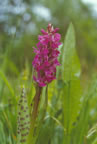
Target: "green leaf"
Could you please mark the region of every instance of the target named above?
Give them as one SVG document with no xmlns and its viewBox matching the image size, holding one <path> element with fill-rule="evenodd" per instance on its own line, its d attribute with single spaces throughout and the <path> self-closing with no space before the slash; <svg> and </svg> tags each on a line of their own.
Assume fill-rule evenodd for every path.
<svg viewBox="0 0 97 144">
<path fill-rule="evenodd" d="M 63 49 L 62 64 L 62 78 L 65 83 L 64 89 L 63 92 L 63 99 L 64 117 L 64 127 L 66 130 L 66 135 L 65 140 L 66 144 L 70 143 L 69 140 L 70 140 L 69 137 L 71 131 L 73 127 L 73 123 L 75 122 L 79 111 L 80 97 L 81 92 L 80 81 L 80 63 L 76 52 L 75 45 L 75 34 L 74 29 L 72 24 L 70 24 L 69 29 L 68 29 L 64 43 Z"/>
<path fill-rule="evenodd" d="M 97 144 L 97 138 L 95 138 L 95 140 L 91 143 L 93 144 Z"/>
<path fill-rule="evenodd" d="M 90 101 L 87 100 L 83 101 L 82 108 L 81 109 L 79 118 L 77 124 L 75 131 L 75 139 L 74 143 L 81 144 L 85 142 L 83 141 L 85 141 L 88 129 L 89 124 L 88 126 L 89 114 L 89 102 Z"/>
<path fill-rule="evenodd" d="M 4 131 L 4 126 L 2 122 L 0 120 L 0 143 L 3 143 L 1 142 L 6 143 L 6 139 Z"/>
<path fill-rule="evenodd" d="M 14 91 L 11 85 L 2 71 L 0 69 L 0 76 L 3 80 L 8 88 L 12 96 L 14 96 Z"/>
<path fill-rule="evenodd" d="M 87 138 L 89 138 L 95 134 L 93 133 L 97 133 L 97 124 L 96 124 L 88 131 Z"/>
</svg>

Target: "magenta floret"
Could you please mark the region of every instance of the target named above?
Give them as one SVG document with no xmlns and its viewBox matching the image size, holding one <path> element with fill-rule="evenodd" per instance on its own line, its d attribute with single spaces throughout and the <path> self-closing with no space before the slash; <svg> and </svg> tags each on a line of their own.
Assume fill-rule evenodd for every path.
<svg viewBox="0 0 97 144">
<path fill-rule="evenodd" d="M 38 38 L 39 42 L 37 44 L 37 50 L 36 48 L 32 48 L 34 49 L 34 53 L 36 54 L 32 63 L 32 64 L 34 68 L 34 73 L 33 77 L 34 81 L 36 81 L 40 87 L 44 87 L 45 86 L 53 80 L 56 79 L 56 66 L 58 66 L 61 64 L 58 61 L 58 57 L 60 53 L 58 49 L 59 45 L 61 45 L 60 41 L 61 37 L 62 36 L 58 33 L 56 32 L 60 29 L 58 28 L 54 29 L 52 25 L 50 24 L 48 24 L 47 30 L 46 32 L 43 28 L 42 31 L 41 29 L 42 35 L 39 35 Z"/>
</svg>

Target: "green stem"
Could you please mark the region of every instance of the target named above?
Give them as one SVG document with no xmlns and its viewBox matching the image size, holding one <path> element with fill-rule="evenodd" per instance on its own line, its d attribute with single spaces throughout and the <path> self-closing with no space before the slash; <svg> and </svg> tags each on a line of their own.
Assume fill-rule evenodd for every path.
<svg viewBox="0 0 97 144">
<path fill-rule="evenodd" d="M 46 93 L 44 94 L 46 95 L 42 94 L 42 96 L 45 96 L 45 101 L 44 102 L 42 110 L 43 108 L 43 110 L 41 114 L 41 118 L 39 124 L 37 126 L 36 132 L 35 130 L 36 136 L 34 138 L 34 144 L 36 143 L 37 139 L 38 136 L 43 123 L 46 112 L 48 101 L 48 85 L 45 89 L 44 91 L 43 89 L 43 93 Z"/>
<path fill-rule="evenodd" d="M 42 90 L 42 88 L 38 86 L 37 87 L 36 94 L 34 98 L 34 102 L 33 109 L 31 116 L 31 123 L 28 137 L 28 141 L 27 144 L 33 144 L 33 136 L 35 124 L 37 116 L 40 99 L 40 97 Z"/>
<path fill-rule="evenodd" d="M 64 126 L 65 124 L 66 129 L 64 141 L 64 144 L 70 144 L 70 105 L 71 107 L 70 103 L 70 99 L 71 101 L 70 96 L 71 82 L 68 82 L 67 88 L 66 99 L 65 100 L 67 104 L 66 108 L 67 108 L 65 120 Z"/>
</svg>

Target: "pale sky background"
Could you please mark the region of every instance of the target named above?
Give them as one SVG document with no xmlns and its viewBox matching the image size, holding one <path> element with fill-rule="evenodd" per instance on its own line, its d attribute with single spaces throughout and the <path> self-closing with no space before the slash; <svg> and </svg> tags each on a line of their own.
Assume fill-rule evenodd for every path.
<svg viewBox="0 0 97 144">
<path fill-rule="evenodd" d="M 97 0 L 81 0 L 86 4 L 90 4 L 91 6 L 92 11 L 93 9 L 93 15 L 97 16 Z"/>
</svg>

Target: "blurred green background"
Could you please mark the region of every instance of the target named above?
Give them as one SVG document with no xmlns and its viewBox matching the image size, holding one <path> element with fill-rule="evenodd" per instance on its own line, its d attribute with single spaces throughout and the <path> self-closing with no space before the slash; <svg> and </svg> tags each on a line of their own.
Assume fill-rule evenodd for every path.
<svg viewBox="0 0 97 144">
<path fill-rule="evenodd" d="M 63 42 L 67 31 L 68 25 L 72 22 L 74 26 L 75 30 L 76 38 L 76 48 L 78 55 L 80 59 L 81 67 L 81 81 L 83 89 L 83 92 L 79 101 L 83 102 L 82 105 L 81 110 L 79 110 L 80 115 L 77 119 L 77 124 L 74 123 L 75 126 L 71 133 L 71 141 L 76 142 L 72 144 L 97 144 L 97 137 L 96 139 L 97 131 L 97 103 L 96 105 L 97 97 L 97 76 L 91 77 L 97 72 L 96 68 L 97 66 L 97 4 L 96 0 L 89 0 L 94 2 L 94 4 L 89 3 L 84 0 L 0 0 L 0 144 L 16 144 L 16 127 L 17 117 L 16 113 L 17 109 L 17 102 L 21 92 L 20 85 L 24 83 L 21 77 L 25 75 L 25 79 L 28 79 L 27 85 L 28 91 L 30 91 L 28 95 L 31 96 L 35 94 L 35 88 L 30 89 L 32 85 L 32 61 L 34 56 L 32 47 L 35 46 L 38 41 L 37 37 L 41 29 L 45 29 L 50 21 L 55 27 L 59 27 L 60 29 L 59 33 L 61 33 L 62 37 L 61 41 Z M 64 130 L 62 116 L 62 97 L 61 90 L 64 90 L 64 84 L 62 80 L 58 80 L 58 85 L 55 93 L 54 90 L 56 84 L 52 83 L 49 89 L 49 93 L 48 108 L 46 116 L 47 116 L 47 120 L 44 124 L 37 143 L 40 144 L 59 144 L 63 140 L 64 136 Z M 80 142 L 78 143 L 79 139 L 78 138 L 80 134 Z M 92 78 L 92 82 L 88 83 Z M 74 138 L 73 136 L 74 132 L 75 134 Z M 89 84 L 89 89 L 87 88 Z"/>
<path fill-rule="evenodd" d="M 62 40 L 63 40 L 67 29 L 68 24 L 71 22 L 74 24 L 76 33 L 77 46 L 76 46 L 81 63 L 83 73 L 86 73 L 86 77 L 90 74 L 92 70 L 96 69 L 97 63 L 97 47 L 96 49 L 97 41 L 97 36 L 96 38 L 97 32 L 96 33 L 97 25 L 97 13 L 93 6 L 91 4 L 85 3 L 84 2 L 86 1 L 76 0 L 48 0 L 50 1 L 44 0 L 1 0 L 0 3 L 0 66 L 1 68 L 3 63 L 5 53 L 7 52 L 8 54 L 8 60 L 15 64 L 19 71 L 21 71 L 24 66 L 25 61 L 28 60 L 31 68 L 31 63 L 33 58 L 32 49 L 33 46 L 36 46 L 37 40 L 37 35 L 40 34 L 41 27 L 42 28 L 46 29 L 47 24 L 50 22 L 56 27 L 60 27 L 60 32 L 62 36 Z M 8 65 L 6 71 L 7 73 L 7 70 L 9 75 L 11 70 L 10 70 Z"/>
</svg>

